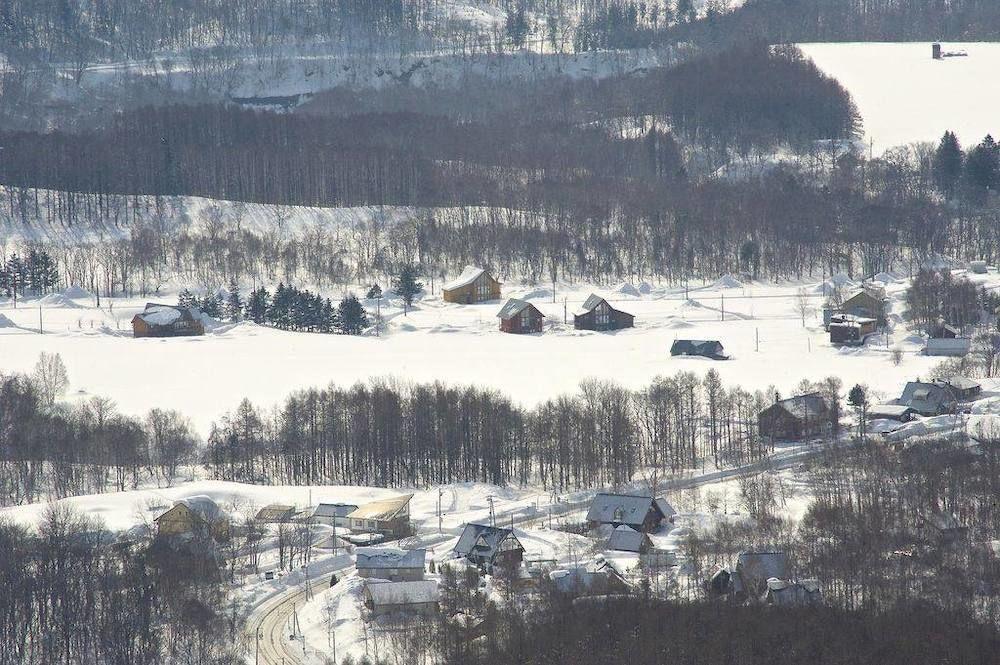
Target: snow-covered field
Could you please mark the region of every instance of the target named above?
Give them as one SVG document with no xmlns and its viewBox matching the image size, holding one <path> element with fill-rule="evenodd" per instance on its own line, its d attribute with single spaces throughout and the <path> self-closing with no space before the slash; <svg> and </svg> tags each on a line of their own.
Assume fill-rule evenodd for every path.
<svg viewBox="0 0 1000 665">
<path fill-rule="evenodd" d="M 1000 63 L 1000 43 L 942 43 L 944 51 L 966 51 L 968 56 L 933 60 L 929 41 L 912 43 L 815 43 L 798 45 L 826 74 L 837 79 L 853 96 L 864 123 L 866 144 L 871 140 L 876 156 L 893 147 L 917 141 L 938 141 L 946 129 L 955 131 L 964 147 L 977 143 L 989 133 L 1000 135 L 1000 87 L 995 84 Z"/>
<path fill-rule="evenodd" d="M 645 387 L 655 376 L 717 369 L 725 383 L 752 390 L 773 387 L 788 395 L 802 379 L 817 380 L 836 374 L 847 386 L 861 382 L 888 397 L 897 396 L 904 382 L 926 374 L 941 361 L 918 353 L 923 343 L 898 322 L 906 279 L 886 285 L 893 304 L 894 331 L 862 348 L 832 346 L 820 322 L 824 285 L 806 284 L 814 311 L 803 326 L 796 305 L 797 285 L 740 284 L 731 278 L 691 288 L 686 301 L 683 289 L 647 284 L 601 288 L 559 285 L 554 302 L 549 287 L 504 286 L 504 295 L 528 299 L 547 315 L 543 334 L 518 336 L 500 333 L 495 316 L 501 301 L 467 306 L 444 303 L 439 295 L 425 295 L 405 317 L 396 298 L 382 303 L 388 326 L 382 336 L 347 336 L 284 332 L 248 323 L 219 326 L 200 338 L 132 339 L 129 319 L 144 305 L 140 299 L 103 301 L 99 310 L 90 299 L 51 295 L 39 302 L 0 303 L 0 372 L 30 371 L 41 351 L 61 353 L 71 381 L 70 398 L 98 395 L 109 396 L 124 412 L 140 414 L 155 406 L 177 409 L 191 418 L 201 432 L 244 397 L 264 406 L 275 404 L 294 389 L 331 384 L 346 385 L 381 377 L 494 387 L 509 394 L 515 402 L 530 405 L 574 390 L 589 377 L 612 379 L 632 388 Z M 605 295 L 614 305 L 636 315 L 636 328 L 610 333 L 576 331 L 571 315 L 592 290 Z M 670 356 L 669 347 L 676 338 L 719 339 L 733 359 L 723 361 Z M 994 270 L 987 276 L 970 276 L 993 287 L 1000 286 L 1000 275 Z M 905 351 L 902 363 L 894 365 L 890 351 L 897 346 Z M 39 316 L 46 334 L 38 335 Z M 372 313 L 376 303 L 365 302 Z"/>
</svg>

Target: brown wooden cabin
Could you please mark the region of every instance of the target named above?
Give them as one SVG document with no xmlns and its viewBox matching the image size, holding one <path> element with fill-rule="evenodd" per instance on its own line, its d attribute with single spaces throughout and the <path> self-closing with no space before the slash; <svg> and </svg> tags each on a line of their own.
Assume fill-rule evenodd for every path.
<svg viewBox="0 0 1000 665">
<path fill-rule="evenodd" d="M 484 269 L 472 266 L 466 266 L 461 274 L 455 279 L 445 284 L 443 288 L 443 297 L 446 302 L 466 304 L 499 299 L 501 295 L 499 282 L 491 276 L 489 272 Z"/>
<path fill-rule="evenodd" d="M 585 330 L 604 331 L 634 327 L 634 315 L 614 308 L 603 298 L 595 294 L 591 294 L 584 303 L 580 311 L 574 314 L 574 325 L 576 329 Z"/>
<path fill-rule="evenodd" d="M 759 413 L 758 419 L 759 431 L 762 436 L 782 440 L 797 440 L 810 436 L 814 436 L 821 433 L 830 427 L 829 408 L 824 398 L 816 392 L 777 401 Z"/>
<path fill-rule="evenodd" d="M 497 315 L 500 320 L 500 331 L 507 333 L 519 334 L 538 333 L 542 332 L 544 316 L 534 305 L 525 301 L 511 298 L 504 305 Z"/>
<path fill-rule="evenodd" d="M 132 318 L 133 333 L 135 338 L 148 337 L 196 336 L 205 334 L 205 328 L 201 321 L 196 318 L 195 311 L 190 308 L 152 303 L 147 303 L 143 312 L 136 315 Z"/>
</svg>

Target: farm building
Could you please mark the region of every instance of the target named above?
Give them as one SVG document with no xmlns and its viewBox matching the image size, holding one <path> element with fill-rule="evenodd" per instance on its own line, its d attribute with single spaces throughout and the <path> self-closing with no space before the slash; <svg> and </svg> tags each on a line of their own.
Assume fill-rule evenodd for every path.
<svg viewBox="0 0 1000 665">
<path fill-rule="evenodd" d="M 394 582 L 423 580 L 426 550 L 422 549 L 404 550 L 393 548 L 358 548 L 356 552 L 356 569 L 360 577 L 384 579 Z"/>
<path fill-rule="evenodd" d="M 229 532 L 229 520 L 224 511 L 209 496 L 193 496 L 178 501 L 168 510 L 154 519 L 158 536 L 177 537 L 211 536 L 216 539 L 225 538 Z"/>
<path fill-rule="evenodd" d="M 634 327 L 634 315 L 625 312 L 614 308 L 603 298 L 595 294 L 590 294 L 581 308 L 574 315 L 574 325 L 576 329 L 602 331 Z"/>
<path fill-rule="evenodd" d="M 724 353 L 723 345 L 718 340 L 675 340 L 672 344 L 670 351 L 672 356 L 677 356 L 681 355 L 690 356 L 700 356 L 716 360 L 724 360 L 729 358 Z"/>
<path fill-rule="evenodd" d="M 439 594 L 437 582 L 427 580 L 421 581 L 387 582 L 371 581 L 366 584 L 363 594 L 365 606 L 374 617 L 392 613 L 403 612 L 426 614 L 436 612 L 438 608 Z"/>
<path fill-rule="evenodd" d="M 586 520 L 591 528 L 606 524 L 616 527 L 624 525 L 642 533 L 647 533 L 658 528 L 663 520 L 672 518 L 676 513 L 669 503 L 662 499 L 643 495 L 629 495 L 605 493 L 599 493 L 594 498 L 587 513 Z"/>
<path fill-rule="evenodd" d="M 831 344 L 863 344 L 866 337 L 876 332 L 876 320 L 872 318 L 862 317 L 846 314 L 833 315 L 828 327 Z"/>
<path fill-rule="evenodd" d="M 491 300 L 496 300 L 501 297 L 500 288 L 500 283 L 491 276 L 489 272 L 484 269 L 472 266 L 466 266 L 457 278 L 445 284 L 443 288 L 443 297 L 446 302 L 464 304 L 469 304 Z"/>
<path fill-rule="evenodd" d="M 544 315 L 532 304 L 522 300 L 512 298 L 507 301 L 497 315 L 500 320 L 500 330 L 507 333 L 522 334 L 542 332 Z"/>
<path fill-rule="evenodd" d="M 350 521 L 348 515 L 357 509 L 358 505 L 338 503 L 320 503 L 312 513 L 311 518 L 312 523 L 348 528 L 350 527 Z"/>
<path fill-rule="evenodd" d="M 968 354 L 971 350 L 971 340 L 969 337 L 957 336 L 955 337 L 931 337 L 927 339 L 924 349 L 924 354 L 930 356 L 962 357 Z"/>
<path fill-rule="evenodd" d="M 928 512 L 921 516 L 919 523 L 922 534 L 926 539 L 943 543 L 951 543 L 965 538 L 968 533 L 968 527 L 961 523 L 954 514 L 942 512 Z"/>
<path fill-rule="evenodd" d="M 411 534 L 409 504 L 413 494 L 407 494 L 394 498 L 365 504 L 349 514 L 350 528 L 355 531 L 381 534 L 385 536 L 404 537 Z"/>
<path fill-rule="evenodd" d="M 829 408 L 824 398 L 818 393 L 811 393 L 777 401 L 758 415 L 759 430 L 762 436 L 784 440 L 795 440 L 819 434 L 830 427 Z"/>
<path fill-rule="evenodd" d="M 841 313 L 860 318 L 870 318 L 878 322 L 884 322 L 887 312 L 887 300 L 882 293 L 876 292 L 872 289 L 865 289 L 845 301 L 840 308 Z"/>
<path fill-rule="evenodd" d="M 644 554 L 653 548 L 652 542 L 648 535 L 636 530 L 629 526 L 622 524 L 615 528 L 612 532 L 607 544 L 607 549 L 615 551 L 634 552 Z"/>
<path fill-rule="evenodd" d="M 484 570 L 490 571 L 496 566 L 519 566 L 523 558 L 524 548 L 511 529 L 479 524 L 467 524 L 453 550 L 455 554 L 464 558 Z"/>
<path fill-rule="evenodd" d="M 133 333 L 135 338 L 151 337 L 196 336 L 205 334 L 204 324 L 197 318 L 197 309 L 152 303 L 147 303 L 143 312 L 135 315 L 132 320 Z"/>
<path fill-rule="evenodd" d="M 980 383 L 970 378 L 959 376 L 954 376 L 950 377 L 934 379 L 934 383 L 950 390 L 951 394 L 959 401 L 967 401 L 976 399 L 982 391 L 982 387 Z"/>
<path fill-rule="evenodd" d="M 916 413 L 927 417 L 951 413 L 955 410 L 957 403 L 955 396 L 947 386 L 934 383 L 915 381 L 907 383 L 900 398 L 896 401 L 897 405 L 907 406 Z"/>
<path fill-rule="evenodd" d="M 263 523 L 283 523 L 290 522 L 295 512 L 294 506 L 282 504 L 270 504 L 260 508 L 255 517 L 255 521 Z"/>
</svg>

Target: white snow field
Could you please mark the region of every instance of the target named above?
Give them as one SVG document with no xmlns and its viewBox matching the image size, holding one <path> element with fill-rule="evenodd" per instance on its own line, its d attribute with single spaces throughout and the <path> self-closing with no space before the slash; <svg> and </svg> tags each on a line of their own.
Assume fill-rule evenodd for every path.
<svg viewBox="0 0 1000 665">
<path fill-rule="evenodd" d="M 559 286 L 554 303 L 550 289 L 504 284 L 503 297 L 527 298 L 547 315 L 543 334 L 512 335 L 499 332 L 495 316 L 503 301 L 474 305 L 448 304 L 438 295 L 425 295 L 405 317 L 396 298 L 382 301 L 387 323 L 384 335 L 349 336 L 286 332 L 247 323 L 219 325 L 202 337 L 133 339 L 129 320 L 145 305 L 143 300 L 102 299 L 102 309 L 95 308 L 92 300 L 61 298 L 12 303 L 0 299 L 0 313 L 12 323 L 0 327 L 0 372 L 30 372 L 41 351 L 60 353 L 70 374 L 70 399 L 99 395 L 110 397 L 124 413 L 143 414 L 153 406 L 177 409 L 190 418 L 202 433 L 244 397 L 263 406 L 275 405 L 293 390 L 335 384 L 345 386 L 387 376 L 412 381 L 475 385 L 500 389 L 518 403 L 529 405 L 573 391 L 589 377 L 612 379 L 634 389 L 646 386 L 655 376 L 717 369 L 725 383 L 751 390 L 773 386 L 787 396 L 802 379 L 817 380 L 834 374 L 848 386 L 863 382 L 885 397 L 896 397 L 906 381 L 927 374 L 941 359 L 921 355 L 922 341 L 899 324 L 906 279 L 887 285 L 893 301 L 894 332 L 861 348 L 831 346 L 817 313 L 823 302 L 823 285 L 806 284 L 814 309 L 803 327 L 796 305 L 797 285 L 754 284 L 732 287 L 736 280 L 726 277 L 718 283 L 685 290 L 643 283 L 601 289 L 585 285 Z M 592 290 L 602 294 L 618 307 L 636 315 L 636 328 L 616 332 L 576 331 L 571 316 Z M 720 340 L 732 358 L 726 361 L 669 356 L 670 344 L 677 338 Z M 993 268 L 988 275 L 969 276 L 992 287 L 1000 287 L 1000 274 Z M 905 351 L 901 364 L 893 365 L 890 351 L 897 346 Z M 175 295 L 149 299 L 172 304 Z M 40 316 L 45 334 L 38 334 Z M 371 313 L 376 303 L 365 303 Z"/>
<path fill-rule="evenodd" d="M 909 43 L 808 43 L 799 45 L 804 54 L 813 60 L 822 71 L 838 80 L 852 94 L 863 120 L 866 146 L 871 142 L 874 154 L 879 155 L 889 148 L 919 141 L 938 141 L 946 130 L 955 131 L 964 147 L 980 142 L 988 133 L 1000 136 L 1000 86 L 995 84 L 1000 67 L 1000 43 L 942 43 L 943 51 L 966 51 L 968 57 L 931 58 L 931 42 Z"/>
</svg>

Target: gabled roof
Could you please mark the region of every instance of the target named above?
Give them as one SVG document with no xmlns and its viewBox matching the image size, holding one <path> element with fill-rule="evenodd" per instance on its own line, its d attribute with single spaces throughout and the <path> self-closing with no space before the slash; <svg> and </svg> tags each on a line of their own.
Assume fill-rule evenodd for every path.
<svg viewBox="0 0 1000 665">
<path fill-rule="evenodd" d="M 262 521 L 273 521 L 287 519 L 294 513 L 295 509 L 293 505 L 279 504 L 275 503 L 264 506 L 256 513 L 256 519 Z"/>
<path fill-rule="evenodd" d="M 387 569 L 424 569 L 426 549 L 403 550 L 395 548 L 357 548 L 356 553 L 356 568 Z"/>
<path fill-rule="evenodd" d="M 535 306 L 528 302 L 521 299 L 509 298 L 498 313 L 497 317 L 504 320 L 509 319 L 520 314 L 525 308 L 532 308 L 536 310 L 540 316 L 545 317 Z"/>
<path fill-rule="evenodd" d="M 345 517 L 358 508 L 358 505 L 338 503 L 319 503 L 311 515 L 315 518 L 318 517 Z"/>
<path fill-rule="evenodd" d="M 722 344 L 716 340 L 686 340 L 680 339 L 673 342 L 670 351 L 672 355 L 699 355 L 707 357 L 721 357 L 723 350 Z"/>
<path fill-rule="evenodd" d="M 661 498 L 656 498 L 655 502 L 658 508 L 659 508 L 665 519 L 672 517 L 676 514 L 676 510 L 665 499 Z"/>
<path fill-rule="evenodd" d="M 767 579 L 767 600 L 774 605 L 797 606 L 820 602 L 822 596 L 818 580 L 812 579 L 803 580 L 798 582 L 784 580 L 776 578 Z"/>
<path fill-rule="evenodd" d="M 591 293 L 580 308 L 574 312 L 574 316 L 579 316 L 584 315 L 592 311 L 603 303 L 609 310 L 630 316 L 633 316 L 614 307 L 604 298 L 594 293 Z"/>
<path fill-rule="evenodd" d="M 365 588 L 375 606 L 417 604 L 437 602 L 439 597 L 438 585 L 436 581 L 427 580 L 423 581 L 391 582 L 378 582 L 370 581 Z"/>
<path fill-rule="evenodd" d="M 881 417 L 892 418 L 899 418 L 913 412 L 913 409 L 906 405 L 879 404 L 868 407 L 867 414 L 870 418 L 877 418 Z"/>
<path fill-rule="evenodd" d="M 195 321 L 194 311 L 190 308 L 154 303 L 146 303 L 144 311 L 136 315 L 136 318 L 140 319 L 152 326 L 168 326 L 173 325 L 181 321 L 191 322 Z"/>
<path fill-rule="evenodd" d="M 177 502 L 186 506 L 199 517 L 208 523 L 212 523 L 225 518 L 225 514 L 215 501 L 207 495 L 197 495 L 182 499 Z"/>
<path fill-rule="evenodd" d="M 962 376 L 951 376 L 953 377 L 939 378 L 934 380 L 935 384 L 948 387 L 961 391 L 976 390 L 981 388 L 981 384 L 975 380 Z"/>
<path fill-rule="evenodd" d="M 636 530 L 627 525 L 622 524 L 614 529 L 608 541 L 608 548 L 617 551 L 640 552 L 643 546 L 649 539 L 647 535 Z"/>
<path fill-rule="evenodd" d="M 931 383 L 913 381 L 907 383 L 898 402 L 903 405 L 909 406 L 919 412 L 924 413 L 938 411 L 956 401 L 949 387 Z"/>
<path fill-rule="evenodd" d="M 491 560 L 499 545 L 514 532 L 509 528 L 497 527 L 480 524 L 471 523 L 466 525 L 459 539 L 453 549 L 454 552 L 462 556 L 467 556 L 475 550 L 477 556 Z"/>
<path fill-rule="evenodd" d="M 618 523 L 641 527 L 651 507 L 662 513 L 662 508 L 655 502 L 651 496 L 598 493 L 592 501 L 586 517 L 587 521 L 602 523 Z"/>
<path fill-rule="evenodd" d="M 413 497 L 412 493 L 388 499 L 372 502 L 362 506 L 348 514 L 348 517 L 354 519 L 387 520 L 391 519 L 404 509 Z"/>
<path fill-rule="evenodd" d="M 788 575 L 788 558 L 784 552 L 756 552 L 744 551 L 739 554 L 738 558 L 737 569 L 742 578 L 743 582 L 750 582 L 756 580 L 765 581 L 771 578 L 785 579 Z"/>
<path fill-rule="evenodd" d="M 800 420 L 818 420 L 827 416 L 828 410 L 825 400 L 819 393 L 809 393 L 777 401 L 774 406 L 778 406 L 786 411 L 793 416 Z"/>
<path fill-rule="evenodd" d="M 451 290 L 465 287 L 471 284 L 482 275 L 486 273 L 485 269 L 473 266 L 465 266 L 461 274 L 456 278 L 443 286 L 444 291 Z"/>
</svg>

